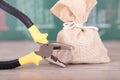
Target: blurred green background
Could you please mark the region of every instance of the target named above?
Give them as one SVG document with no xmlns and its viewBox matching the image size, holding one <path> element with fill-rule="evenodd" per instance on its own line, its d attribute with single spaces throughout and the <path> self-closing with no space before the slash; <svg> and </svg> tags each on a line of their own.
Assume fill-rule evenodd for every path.
<svg viewBox="0 0 120 80">
<path fill-rule="evenodd" d="M 50 12 L 50 8 L 58 1 L 56 0 L 4 0 L 7 2 L 17 8 L 28 16 L 35 24 L 39 28 L 41 32 L 46 33 L 46 32 L 49 34 L 48 39 L 51 40 L 56 40 L 57 34 L 62 28 L 62 22 L 57 18 Z M 120 0 L 98 0 L 98 4 L 96 6 L 92 11 L 86 24 L 84 25 L 95 26 L 99 28 L 99 33 L 101 37 L 102 40 L 120 40 Z M 24 24 L 14 17 L 0 9 L 0 40 L 32 40 L 32 39 L 27 29 L 24 25 Z"/>
</svg>

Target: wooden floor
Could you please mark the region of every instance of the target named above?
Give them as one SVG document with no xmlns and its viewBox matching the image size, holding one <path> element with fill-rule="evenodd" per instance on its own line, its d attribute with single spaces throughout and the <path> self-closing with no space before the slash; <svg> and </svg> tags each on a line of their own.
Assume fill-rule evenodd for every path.
<svg viewBox="0 0 120 80">
<path fill-rule="evenodd" d="M 43 61 L 42 61 L 38 67 L 34 65 L 31 64 L 20 67 L 15 69 L 9 70 L 0 70 L 0 80 L 120 80 L 120 42 L 116 41 L 111 41 L 107 42 L 104 42 L 104 43 L 107 48 L 109 52 L 109 55 L 112 61 L 110 63 L 106 64 L 86 64 L 72 65 L 68 65 L 67 68 L 61 68 L 57 66 L 47 63 L 49 62 Z M 26 54 L 32 51 L 39 49 L 39 45 L 31 42 L 25 41 L 9 42 L 1 41 L 0 44 L 0 60 L 8 60 L 17 58 Z"/>
</svg>

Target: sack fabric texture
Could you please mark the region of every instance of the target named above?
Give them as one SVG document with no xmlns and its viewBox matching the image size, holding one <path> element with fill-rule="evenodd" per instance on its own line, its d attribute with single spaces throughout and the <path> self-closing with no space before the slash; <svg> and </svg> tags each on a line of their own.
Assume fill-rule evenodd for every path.
<svg viewBox="0 0 120 80">
<path fill-rule="evenodd" d="M 95 0 L 60 0 L 51 8 L 51 12 L 57 17 L 64 22 L 64 26 L 62 30 L 58 33 L 57 38 L 57 42 L 63 43 L 64 44 L 73 46 L 72 50 L 57 50 L 53 52 L 54 57 L 55 56 L 61 61 L 66 64 L 71 63 L 75 64 L 78 63 L 106 63 L 110 62 L 110 59 L 108 55 L 108 52 L 101 40 L 98 32 L 98 28 L 93 26 L 85 26 L 83 25 L 87 20 L 90 13 L 92 9 L 97 3 L 97 1 Z"/>
</svg>

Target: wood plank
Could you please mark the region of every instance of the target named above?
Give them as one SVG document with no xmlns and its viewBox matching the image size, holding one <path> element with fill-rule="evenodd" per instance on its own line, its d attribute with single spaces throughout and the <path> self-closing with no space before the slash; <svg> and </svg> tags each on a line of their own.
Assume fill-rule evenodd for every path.
<svg viewBox="0 0 120 80">
<path fill-rule="evenodd" d="M 86 64 L 72 65 L 68 65 L 67 68 L 61 68 L 57 66 L 47 63 L 49 62 L 43 61 L 41 62 L 39 67 L 31 64 L 20 67 L 15 69 L 9 70 L 0 70 L 0 80 L 81 80 L 85 79 L 88 80 L 120 80 L 120 53 L 119 55 L 120 49 L 120 42 L 115 42 L 109 41 L 111 42 L 104 42 L 104 43 L 107 48 L 109 52 L 109 55 L 112 61 L 110 63 L 106 64 Z M 14 59 L 20 56 L 22 56 L 34 50 L 37 50 L 39 47 L 40 46 L 32 42 L 25 41 L 17 42 L 19 41 L 13 42 L 8 42 L 2 41 L 4 42 L 0 42 L 0 50 L 1 48 L 0 55 L 0 60 L 5 60 Z"/>
</svg>

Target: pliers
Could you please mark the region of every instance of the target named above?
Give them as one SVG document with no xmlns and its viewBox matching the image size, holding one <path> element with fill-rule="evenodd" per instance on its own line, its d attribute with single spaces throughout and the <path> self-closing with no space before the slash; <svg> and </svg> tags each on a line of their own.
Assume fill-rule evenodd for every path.
<svg viewBox="0 0 120 80">
<path fill-rule="evenodd" d="M 39 30 L 28 17 L 29 16 L 27 16 L 23 13 L 9 4 L 4 1 L 5 0 L 0 0 L 0 8 L 12 15 L 14 16 L 23 22 L 27 28 L 31 35 L 34 41 L 35 42 L 39 44 L 40 44 L 40 48 L 39 51 L 34 51 L 24 56 L 17 59 L 12 60 L 8 61 L 0 61 L 0 69 L 12 69 L 17 67 L 20 66 L 31 63 L 34 63 L 35 65 L 39 65 L 39 62 L 44 59 L 45 59 L 50 62 L 57 65 L 62 66 L 60 67 L 65 67 L 65 64 L 60 61 L 60 60 L 52 55 L 52 52 L 55 50 L 62 50 L 60 49 L 69 50 L 71 49 L 71 46 L 66 45 L 61 43 L 53 42 L 49 42 L 47 39 L 48 34 L 46 33 L 41 33 Z"/>
</svg>

